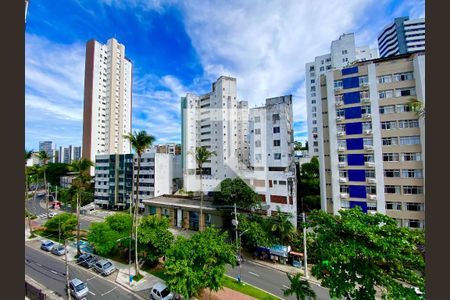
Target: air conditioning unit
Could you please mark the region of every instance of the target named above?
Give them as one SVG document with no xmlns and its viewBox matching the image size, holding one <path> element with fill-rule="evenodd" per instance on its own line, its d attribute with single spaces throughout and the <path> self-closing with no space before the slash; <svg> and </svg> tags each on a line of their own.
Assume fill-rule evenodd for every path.
<svg viewBox="0 0 450 300">
<path fill-rule="evenodd" d="M 376 200 L 377 198 L 377 196 L 373 194 L 368 194 L 368 196 L 367 196 L 369 200 Z"/>
<path fill-rule="evenodd" d="M 362 98 L 361 101 L 363 103 L 370 103 L 370 98 Z"/>
<path fill-rule="evenodd" d="M 339 152 L 345 151 L 346 150 L 345 147 L 339 146 L 338 149 Z"/>
<path fill-rule="evenodd" d="M 370 183 L 375 184 L 376 182 L 376 178 L 367 178 L 366 182 L 367 180 L 367 183 Z"/>
<path fill-rule="evenodd" d="M 339 180 L 340 183 L 347 183 L 348 181 L 348 179 L 344 177 L 340 177 Z"/>
<path fill-rule="evenodd" d="M 343 121 L 344 119 L 344 117 L 342 116 L 337 116 L 336 119 L 336 121 Z"/>
<path fill-rule="evenodd" d="M 346 167 L 347 165 L 347 163 L 345 162 L 339 162 L 338 165 L 340 167 Z"/>
<path fill-rule="evenodd" d="M 367 114 L 363 114 L 362 117 L 365 119 L 367 119 L 371 118 L 371 114 L 369 113 L 365 113 Z"/>
<path fill-rule="evenodd" d="M 373 151 L 374 149 L 373 145 L 364 145 L 364 149 L 368 151 Z"/>
<path fill-rule="evenodd" d="M 372 134 L 372 129 L 366 129 L 365 131 L 364 129 L 364 134 Z"/>
<path fill-rule="evenodd" d="M 337 136 L 344 136 L 345 134 L 346 133 L 342 131 L 338 131 L 337 134 Z"/>
<path fill-rule="evenodd" d="M 340 193 L 340 198 L 343 199 L 348 199 L 349 198 L 349 194 L 347 193 Z"/>
</svg>

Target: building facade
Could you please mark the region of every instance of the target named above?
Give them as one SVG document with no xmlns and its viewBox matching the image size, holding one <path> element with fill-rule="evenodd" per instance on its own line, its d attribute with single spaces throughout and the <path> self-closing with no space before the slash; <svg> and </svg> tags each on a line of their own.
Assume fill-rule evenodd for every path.
<svg viewBox="0 0 450 300">
<path fill-rule="evenodd" d="M 414 228 L 424 228 L 425 224 L 425 123 L 411 107 L 408 103 L 413 97 L 425 103 L 425 53 L 417 53 L 357 63 L 350 67 L 330 71 L 320 77 L 321 88 L 318 92 L 318 99 L 322 99 L 321 104 L 319 150 L 321 193 L 322 209 L 335 215 L 339 210 L 360 206 L 364 212 L 376 212 L 385 214 L 397 220 L 399 226 Z"/>
<path fill-rule="evenodd" d="M 127 154 L 131 151 L 130 144 L 123 136 L 131 132 L 132 94 L 132 63 L 125 55 L 125 46 L 113 38 L 110 38 L 106 44 L 102 44 L 95 40 L 87 41 L 86 51 L 84 94 L 83 134 L 82 157 L 94 161 L 97 154 Z M 95 173 L 92 167 L 91 174 Z"/>
<path fill-rule="evenodd" d="M 425 18 L 409 20 L 409 17 L 398 17 L 400 18 L 395 18 L 393 22 L 385 26 L 378 37 L 378 44 L 380 55 L 380 57 L 386 57 L 421 51 L 425 51 Z"/>
<path fill-rule="evenodd" d="M 354 33 L 340 35 L 338 40 L 332 41 L 330 49 L 330 53 L 316 57 L 314 61 L 306 64 L 305 69 L 305 87 L 307 103 L 307 116 L 309 132 L 308 137 L 309 153 L 310 157 L 319 155 L 319 131 L 320 125 L 319 123 L 321 115 L 320 106 L 320 99 L 317 95 L 320 88 L 319 81 L 320 76 L 333 69 L 343 67 L 357 61 L 361 61 L 373 59 L 378 57 L 377 50 L 366 47 L 356 47 L 355 42 Z"/>
<path fill-rule="evenodd" d="M 94 200 L 96 204 L 105 208 L 116 209 L 123 209 L 129 207 L 132 189 L 136 195 L 137 189 L 137 162 L 138 158 L 136 154 L 112 154 L 110 155 L 97 155 L 95 165 L 95 187 Z M 165 194 L 171 194 L 177 191 L 181 186 L 179 186 L 181 178 L 177 177 L 181 175 L 181 171 L 175 169 L 180 166 L 181 156 L 177 155 L 153 152 L 142 153 L 140 165 L 139 202 L 142 209 L 144 208 L 142 200 Z M 133 159 L 135 168 L 133 172 Z M 132 179 L 134 176 L 134 183 Z"/>
<path fill-rule="evenodd" d="M 45 151 L 50 158 L 51 156 L 51 159 L 47 162 L 55 162 L 55 144 L 51 141 L 40 141 L 39 144 L 39 151 Z"/>
</svg>

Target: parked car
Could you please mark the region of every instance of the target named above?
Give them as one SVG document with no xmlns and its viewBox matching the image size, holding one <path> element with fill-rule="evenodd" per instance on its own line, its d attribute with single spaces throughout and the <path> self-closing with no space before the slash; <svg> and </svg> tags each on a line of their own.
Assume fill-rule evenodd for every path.
<svg viewBox="0 0 450 300">
<path fill-rule="evenodd" d="M 41 247 L 39 247 L 43 250 L 47 251 L 51 251 L 55 244 L 54 242 L 48 240 L 44 240 L 43 242 L 42 240 Z"/>
<path fill-rule="evenodd" d="M 105 276 L 107 276 L 114 272 L 116 269 L 114 265 L 109 261 L 105 259 L 102 260 L 98 261 L 97 261 L 94 266 L 95 271 Z"/>
<path fill-rule="evenodd" d="M 88 268 L 88 269 L 94 266 L 97 261 L 97 260 L 92 254 L 88 253 L 84 253 L 77 258 L 77 263 L 82 266 Z"/>
<path fill-rule="evenodd" d="M 59 256 L 64 255 L 65 253 L 65 247 L 62 245 L 56 245 L 52 247 L 51 252 L 51 253 L 56 255 Z"/>
<path fill-rule="evenodd" d="M 69 282 L 69 288 L 71 296 L 72 296 L 76 299 L 85 299 L 89 292 L 89 290 L 86 284 L 79 279 L 77 278 L 75 278 L 70 281 Z M 66 292 L 67 294 L 67 289 Z"/>
<path fill-rule="evenodd" d="M 174 299 L 174 295 L 173 293 L 169 291 L 168 287 L 163 283 L 157 283 L 151 288 L 150 297 L 151 299 L 158 300 L 172 300 Z"/>
<path fill-rule="evenodd" d="M 48 215 L 48 218 L 51 218 L 56 216 L 58 214 L 54 212 L 50 212 Z"/>
</svg>

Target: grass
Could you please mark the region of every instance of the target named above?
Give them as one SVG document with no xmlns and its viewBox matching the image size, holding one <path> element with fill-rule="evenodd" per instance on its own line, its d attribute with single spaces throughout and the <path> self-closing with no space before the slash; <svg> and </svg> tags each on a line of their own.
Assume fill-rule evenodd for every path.
<svg viewBox="0 0 450 300">
<path fill-rule="evenodd" d="M 267 300 L 279 300 L 280 298 L 275 297 L 259 289 L 248 284 L 238 283 L 236 279 L 225 276 L 223 282 L 224 287 L 226 287 L 239 292 L 253 297 L 258 299 Z"/>
</svg>

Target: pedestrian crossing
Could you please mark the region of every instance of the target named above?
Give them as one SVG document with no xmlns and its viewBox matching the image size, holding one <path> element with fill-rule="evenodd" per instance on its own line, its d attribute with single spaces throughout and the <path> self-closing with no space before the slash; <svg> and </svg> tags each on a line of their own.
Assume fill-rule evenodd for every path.
<svg viewBox="0 0 450 300">
<path fill-rule="evenodd" d="M 47 214 L 45 213 L 43 214 L 37 215 L 38 218 L 42 219 L 46 219 L 47 218 Z"/>
</svg>

